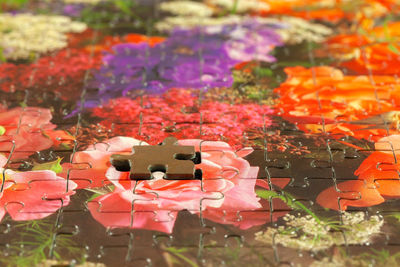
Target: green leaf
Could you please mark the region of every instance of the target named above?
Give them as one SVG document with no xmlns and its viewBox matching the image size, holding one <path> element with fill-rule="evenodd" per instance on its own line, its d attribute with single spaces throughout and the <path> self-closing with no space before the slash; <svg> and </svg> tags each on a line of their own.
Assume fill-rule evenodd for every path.
<svg viewBox="0 0 400 267">
<path fill-rule="evenodd" d="M 0 62 L 6 62 L 6 59 L 3 52 L 3 48 L 1 46 L 0 49 Z"/>
<path fill-rule="evenodd" d="M 115 5 L 123 12 L 128 15 L 132 14 L 132 10 L 131 12 L 132 6 L 132 1 L 122 0 L 117 0 L 116 2 L 115 0 Z"/>
<path fill-rule="evenodd" d="M 239 5 L 239 0 L 234 0 L 233 6 L 231 12 L 231 14 L 236 14 L 237 13 L 238 3 Z"/>
<path fill-rule="evenodd" d="M 390 50 L 395 53 L 399 55 L 400 53 L 399 49 L 395 46 L 394 47 L 393 43 L 390 43 L 388 46 L 389 50 Z"/>
<path fill-rule="evenodd" d="M 0 126 L 0 137 L 2 134 L 3 136 L 6 131 L 6 129 L 2 126 Z"/>
<path fill-rule="evenodd" d="M 41 163 L 35 163 L 32 169 L 33 170 L 50 170 L 55 172 L 56 173 L 61 173 L 63 170 L 62 165 L 61 167 L 60 163 L 62 159 L 63 158 L 58 157 L 57 160 L 50 162 L 39 164 Z"/>
<path fill-rule="evenodd" d="M 257 196 L 258 196 L 264 199 L 274 198 L 275 197 L 279 198 L 281 197 L 278 192 L 266 190 L 256 190 L 256 192 Z"/>
<path fill-rule="evenodd" d="M 278 192 L 266 190 L 256 190 L 256 194 L 260 197 L 264 199 L 277 198 L 281 199 L 284 202 L 290 207 L 294 209 L 301 210 L 302 210 L 312 216 L 316 221 L 316 222 L 321 223 L 321 221 L 316 214 L 309 209 L 303 204 L 295 199 L 292 195 L 283 191 L 282 192 Z"/>
<path fill-rule="evenodd" d="M 260 76 L 264 76 L 271 77 L 273 75 L 273 71 L 272 70 L 268 68 L 264 68 L 258 67 L 259 68 L 254 68 L 253 73 L 255 74 L 253 75 Z"/>
</svg>

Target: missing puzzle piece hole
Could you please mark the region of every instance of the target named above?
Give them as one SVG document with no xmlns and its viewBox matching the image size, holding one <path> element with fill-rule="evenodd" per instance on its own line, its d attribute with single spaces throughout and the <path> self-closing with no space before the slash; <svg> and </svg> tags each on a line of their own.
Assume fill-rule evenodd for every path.
<svg viewBox="0 0 400 267">
<path fill-rule="evenodd" d="M 167 179 L 165 166 L 161 165 L 150 166 L 151 175 L 152 179 L 158 180 L 161 179 Z M 196 169 L 194 174 L 195 180 L 201 180 L 202 178 L 202 170 L 200 169 Z"/>
<path fill-rule="evenodd" d="M 114 167 L 115 167 L 117 171 L 124 172 L 129 172 L 131 168 L 129 160 L 125 159 L 119 159 L 114 158 L 111 162 Z"/>
<path fill-rule="evenodd" d="M 182 154 L 175 154 L 174 157 L 175 159 L 180 160 L 192 160 L 194 164 L 201 164 L 201 153 L 199 152 L 195 152 L 195 157 L 190 156 L 192 155 Z"/>
</svg>

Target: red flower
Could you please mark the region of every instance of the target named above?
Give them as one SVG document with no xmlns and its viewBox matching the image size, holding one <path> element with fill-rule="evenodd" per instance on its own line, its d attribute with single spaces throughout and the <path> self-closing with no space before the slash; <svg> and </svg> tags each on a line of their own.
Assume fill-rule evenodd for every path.
<svg viewBox="0 0 400 267">
<path fill-rule="evenodd" d="M 116 135 L 125 135 L 144 140 L 154 144 L 161 142 L 164 138 L 171 135 L 177 138 L 200 138 L 210 140 L 222 140 L 237 148 L 248 142 L 246 134 L 253 129 L 262 132 L 264 127 L 269 126 L 271 122 L 266 116 L 273 112 L 267 105 L 249 104 L 230 104 L 212 101 L 204 99 L 200 105 L 198 97 L 193 95 L 190 91 L 174 89 L 169 91 L 161 96 L 144 96 L 133 99 L 123 98 L 112 100 L 102 107 L 95 108 L 91 111 L 93 115 L 105 119 L 100 123 L 107 127 L 111 127 Z"/>
<path fill-rule="evenodd" d="M 64 49 L 51 56 L 47 56 L 40 58 L 37 62 L 30 64 L 14 64 L 10 63 L 0 64 L 0 78 L 2 81 L 0 89 L 7 92 L 13 92 L 16 90 L 27 90 L 41 92 L 53 92 L 60 97 L 67 100 L 78 99 L 84 86 L 84 79 L 86 72 L 90 69 L 99 67 L 101 63 L 101 58 L 99 55 L 92 58 L 91 54 L 84 50 L 72 49 Z"/>
</svg>

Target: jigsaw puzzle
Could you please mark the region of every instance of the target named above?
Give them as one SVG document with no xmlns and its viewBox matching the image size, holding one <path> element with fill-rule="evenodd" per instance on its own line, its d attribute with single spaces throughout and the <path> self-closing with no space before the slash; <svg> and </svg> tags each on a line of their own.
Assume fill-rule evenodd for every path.
<svg viewBox="0 0 400 267">
<path fill-rule="evenodd" d="M 0 266 L 15 267 L 85 266 L 89 267 L 122 266 L 314 266 L 400 266 L 400 166 L 398 156 L 400 152 L 400 0 L 0 0 Z"/>
</svg>

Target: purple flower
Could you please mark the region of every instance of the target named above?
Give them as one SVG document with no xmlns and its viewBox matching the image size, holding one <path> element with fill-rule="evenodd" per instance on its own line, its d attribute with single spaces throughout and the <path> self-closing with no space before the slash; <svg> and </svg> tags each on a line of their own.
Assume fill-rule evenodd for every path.
<svg viewBox="0 0 400 267">
<path fill-rule="evenodd" d="M 63 7 L 63 14 L 67 16 L 76 17 L 80 16 L 82 11 L 85 7 L 85 5 L 83 4 L 68 4 Z"/>
<path fill-rule="evenodd" d="M 94 107 L 96 102 L 101 103 L 113 98 L 123 96 L 132 96 L 142 93 L 161 93 L 171 88 L 190 88 L 206 90 L 212 87 L 228 87 L 232 85 L 233 81 L 231 69 L 235 64 L 245 61 L 257 60 L 271 62 L 275 60 L 270 54 L 274 47 L 282 44 L 279 36 L 273 29 L 275 25 L 260 24 L 253 20 L 247 20 L 240 24 L 197 28 L 189 30 L 175 30 L 165 41 L 154 46 L 144 43 L 137 44 L 129 43 L 118 44 L 113 47 L 113 52 L 105 54 L 103 65 L 95 75 L 90 87 L 99 88 L 96 94 L 88 96 L 85 107 Z"/>
<path fill-rule="evenodd" d="M 254 60 L 268 62 L 274 62 L 276 59 L 272 56 L 270 54 L 275 47 L 283 44 L 280 36 L 272 29 L 264 24 L 260 24 L 251 20 L 246 23 L 234 27 L 226 26 L 220 30 L 228 35 L 228 39 L 224 44 L 224 47 L 229 56 L 234 60 L 243 61 L 250 61 Z"/>
</svg>

